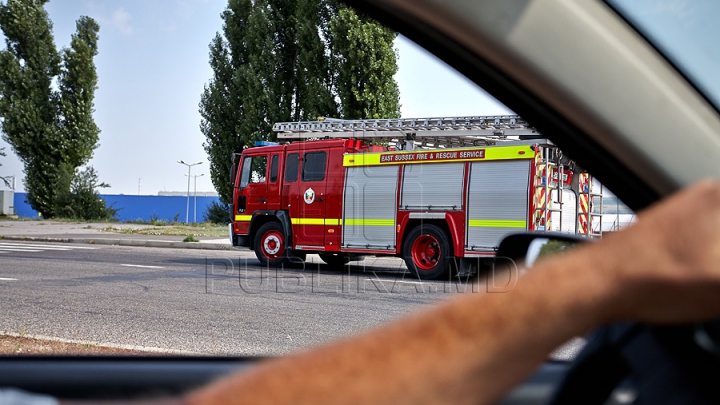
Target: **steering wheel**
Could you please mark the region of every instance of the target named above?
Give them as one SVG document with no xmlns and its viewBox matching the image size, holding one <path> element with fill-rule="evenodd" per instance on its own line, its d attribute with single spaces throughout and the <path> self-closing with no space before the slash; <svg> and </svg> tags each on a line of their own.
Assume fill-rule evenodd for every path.
<svg viewBox="0 0 720 405">
<path fill-rule="evenodd" d="M 550 403 L 554 405 L 634 404 L 647 405 L 667 404 L 674 405 L 697 404 L 720 404 L 720 318 L 703 324 L 674 326 L 652 326 L 635 323 L 617 323 L 600 328 L 592 335 L 563 380 Z"/>
<path fill-rule="evenodd" d="M 587 344 L 577 357 L 549 403 L 551 405 L 579 405 L 626 404 L 653 405 L 720 404 L 720 318 L 703 323 L 690 325 L 654 326 L 637 323 L 615 323 L 600 328 L 589 337 Z M 526 257 L 531 251 L 531 244 L 539 240 L 553 240 L 571 244 L 587 243 L 587 239 L 565 234 L 518 233 L 506 236 L 498 247 L 497 256 L 514 260 Z"/>
</svg>

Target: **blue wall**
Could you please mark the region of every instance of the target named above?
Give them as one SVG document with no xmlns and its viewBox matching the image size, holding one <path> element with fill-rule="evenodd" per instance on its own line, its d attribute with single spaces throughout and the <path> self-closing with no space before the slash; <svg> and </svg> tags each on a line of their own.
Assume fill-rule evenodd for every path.
<svg viewBox="0 0 720 405">
<path fill-rule="evenodd" d="M 162 220 L 171 221 L 179 214 L 178 218 L 179 222 L 184 222 L 186 213 L 186 196 L 148 196 L 126 195 L 108 195 L 102 194 L 101 196 L 105 201 L 107 206 L 111 206 L 118 210 L 116 217 L 119 221 L 148 220 L 152 217 Z M 26 193 L 15 193 L 14 204 L 16 214 L 21 217 L 38 217 L 37 211 L 33 210 L 26 201 Z M 197 221 L 202 222 L 207 208 L 213 201 L 220 202 L 218 197 L 197 196 Z M 193 222 L 193 213 L 195 198 L 191 196 L 190 200 L 189 221 Z"/>
<path fill-rule="evenodd" d="M 22 193 L 14 192 L 14 206 L 15 214 L 21 217 L 39 217 L 37 211 L 33 210 L 30 206 L 26 201 L 26 197 L 27 193 Z"/>
</svg>

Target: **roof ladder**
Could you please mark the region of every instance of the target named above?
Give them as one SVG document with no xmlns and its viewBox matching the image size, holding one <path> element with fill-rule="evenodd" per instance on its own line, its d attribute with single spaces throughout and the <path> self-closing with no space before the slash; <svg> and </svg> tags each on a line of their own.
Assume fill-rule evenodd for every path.
<svg viewBox="0 0 720 405">
<path fill-rule="evenodd" d="M 414 118 L 348 120 L 329 118 L 322 118 L 317 121 L 283 122 L 274 124 L 273 130 L 277 135 L 278 140 L 301 140 L 343 138 L 352 138 L 366 140 L 380 140 L 403 150 L 411 150 L 417 147 L 452 147 L 492 145 L 503 142 L 524 139 L 542 138 L 541 134 L 518 115 L 506 115 L 504 116 L 481 116 L 459 117 Z"/>
</svg>

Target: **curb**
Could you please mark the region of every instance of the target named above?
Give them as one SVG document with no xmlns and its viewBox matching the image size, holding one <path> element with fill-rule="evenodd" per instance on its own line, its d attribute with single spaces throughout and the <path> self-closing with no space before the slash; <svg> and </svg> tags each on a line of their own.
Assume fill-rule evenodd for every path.
<svg viewBox="0 0 720 405">
<path fill-rule="evenodd" d="M 20 236 L 0 236 L 0 240 L 26 241 L 37 242 L 64 243 L 78 243 L 87 244 L 110 245 L 141 247 L 164 248 L 208 250 L 236 250 L 230 245 L 209 243 L 164 241 L 152 240 L 124 239 L 94 238 L 64 238 L 42 237 Z"/>
</svg>

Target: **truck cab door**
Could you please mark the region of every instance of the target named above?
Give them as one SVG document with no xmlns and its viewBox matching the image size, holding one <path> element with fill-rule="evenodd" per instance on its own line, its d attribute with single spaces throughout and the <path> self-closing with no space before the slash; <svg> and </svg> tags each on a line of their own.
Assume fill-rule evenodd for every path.
<svg viewBox="0 0 720 405">
<path fill-rule="evenodd" d="M 303 152 L 300 162 L 300 179 L 295 184 L 296 189 L 293 194 L 297 196 L 297 217 L 293 218 L 293 232 L 295 236 L 295 245 L 302 250 L 325 250 L 324 240 L 326 231 L 326 192 L 328 152 L 324 150 L 313 150 Z"/>
<path fill-rule="evenodd" d="M 275 153 L 270 154 L 268 171 L 269 173 L 267 187 L 267 202 L 266 209 L 271 210 L 279 210 L 281 206 L 280 173 L 280 153 Z"/>
</svg>

